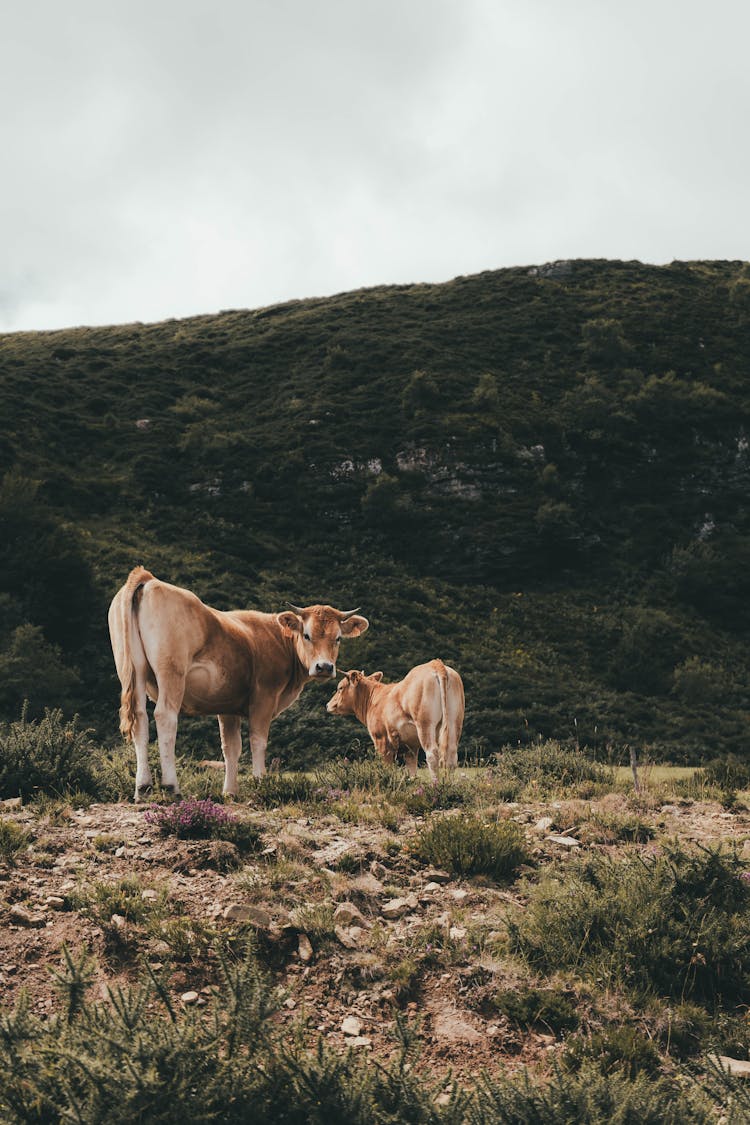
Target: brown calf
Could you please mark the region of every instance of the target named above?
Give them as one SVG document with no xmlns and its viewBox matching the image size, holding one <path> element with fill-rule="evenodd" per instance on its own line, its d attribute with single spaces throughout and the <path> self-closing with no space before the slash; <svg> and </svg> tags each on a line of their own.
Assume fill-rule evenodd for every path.
<svg viewBox="0 0 750 1125">
<path fill-rule="evenodd" d="M 113 599 L 109 611 L 109 627 L 116 668 L 122 686 L 120 716 L 122 733 L 134 742 L 137 760 L 135 799 L 141 800 L 151 792 L 152 779 L 148 763 L 148 734 L 147 697 L 154 702 L 163 788 L 179 795 L 174 753 L 178 714 L 217 714 L 225 763 L 224 794 L 237 795 L 237 764 L 241 753 L 241 718 L 248 717 L 254 776 L 265 773 L 265 757 L 270 722 L 296 700 L 306 684 L 334 676 L 341 637 L 357 637 L 369 627 L 366 618 L 325 605 L 315 605 L 277 614 L 238 610 L 223 612 L 207 606 L 192 592 L 159 580 L 142 567 L 136 567 Z"/>
<path fill-rule="evenodd" d="M 457 765 L 457 750 L 463 724 L 465 705 L 463 683 L 458 673 L 440 660 L 435 660 L 412 669 L 402 681 L 388 685 L 381 683 L 382 671 L 367 676 L 361 671 L 348 671 L 327 706 L 329 713 L 356 716 L 367 728 L 377 751 L 386 762 L 394 762 L 399 749 L 404 749 L 407 768 L 412 777 L 416 775 L 419 748 L 424 749 L 431 777 L 436 779 L 439 766 L 454 769 Z"/>
</svg>

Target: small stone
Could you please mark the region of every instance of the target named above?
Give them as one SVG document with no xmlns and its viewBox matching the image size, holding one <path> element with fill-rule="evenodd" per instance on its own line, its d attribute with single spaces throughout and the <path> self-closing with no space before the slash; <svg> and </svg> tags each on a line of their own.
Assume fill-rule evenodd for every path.
<svg viewBox="0 0 750 1125">
<path fill-rule="evenodd" d="M 423 893 L 427 893 L 431 894 L 440 889 L 440 884 L 435 881 L 429 881 L 423 888 Z"/>
<path fill-rule="evenodd" d="M 341 1025 L 341 1030 L 345 1035 L 352 1036 L 359 1036 L 362 1028 L 362 1022 L 358 1017 L 350 1015 L 344 1018 Z"/>
<path fill-rule="evenodd" d="M 459 941 L 464 939 L 467 934 L 466 928 L 459 926 L 451 926 L 449 930 L 449 938 L 452 940 Z"/>
<path fill-rule="evenodd" d="M 708 1057 L 710 1058 L 729 1074 L 737 1077 L 750 1078 L 750 1061 L 744 1060 L 740 1060 L 727 1056 L 713 1055 Z"/>
<path fill-rule="evenodd" d="M 383 883 L 371 873 L 367 872 L 355 878 L 352 882 L 352 888 L 361 894 L 371 896 L 376 896 L 382 894 L 384 890 Z"/>
<path fill-rule="evenodd" d="M 428 868 L 423 872 L 423 876 L 429 880 L 442 884 L 448 883 L 451 879 L 451 875 L 447 872 L 439 869 Z"/>
<path fill-rule="evenodd" d="M 554 821 L 552 817 L 547 816 L 541 818 L 535 823 L 534 828 L 535 831 L 542 833 L 548 832 L 554 825 Z"/>
<path fill-rule="evenodd" d="M 312 945 L 306 934 L 300 934 L 298 938 L 298 956 L 303 963 L 307 963 L 311 961 L 314 954 Z"/>
<path fill-rule="evenodd" d="M 366 1047 L 371 1046 L 371 1038 L 365 1036 L 346 1037 L 346 1045 L 353 1048 Z"/>
<path fill-rule="evenodd" d="M 457 902 L 461 902 L 465 900 L 468 896 L 468 891 L 462 888 L 455 888 L 448 891 L 452 899 Z"/>
<path fill-rule="evenodd" d="M 155 890 L 151 889 L 144 889 L 141 894 L 142 899 L 148 901 L 152 901 L 157 900 L 158 894 Z"/>
<path fill-rule="evenodd" d="M 120 846 L 114 850 L 114 857 L 120 858 L 125 855 L 126 850 L 125 846 Z"/>
<path fill-rule="evenodd" d="M 261 907 L 238 904 L 230 904 L 223 912 L 224 919 L 230 921 L 248 922 L 260 929 L 268 929 L 271 924 L 271 919 L 269 913 Z"/>
<path fill-rule="evenodd" d="M 290 1010 L 296 1009 L 297 1002 L 294 998 L 290 997 L 284 1001 L 284 1007 Z"/>
<path fill-rule="evenodd" d="M 342 902 L 336 909 L 334 915 L 334 923 L 346 926 L 355 923 L 365 928 L 368 924 L 359 910 L 352 902 Z"/>
<path fill-rule="evenodd" d="M 126 927 L 127 923 L 126 918 L 118 913 L 114 913 L 110 918 L 110 922 L 117 930 L 122 930 Z"/>
<path fill-rule="evenodd" d="M 570 836 L 558 835 L 550 835 L 545 838 L 548 841 L 569 849 L 581 847 L 580 841 Z"/>
<path fill-rule="evenodd" d="M 338 925 L 334 927 L 334 932 L 337 939 L 345 948 L 356 949 L 358 945 L 356 938 L 350 929 Z"/>
<path fill-rule="evenodd" d="M 43 926 L 46 921 L 43 915 L 33 913 L 20 904 L 14 904 L 10 909 L 10 917 L 12 921 L 25 926 L 34 927 Z"/>
<path fill-rule="evenodd" d="M 182 1003 L 186 1005 L 192 1005 L 197 1003 L 200 997 L 198 991 L 190 990 L 182 994 L 180 998 Z"/>
<path fill-rule="evenodd" d="M 410 905 L 406 898 L 394 898 L 385 903 L 381 908 L 381 912 L 384 917 L 391 920 L 400 918 L 410 910 Z"/>
<path fill-rule="evenodd" d="M 2 804 L 5 809 L 17 809 L 22 807 L 23 802 L 21 796 L 17 797 L 3 799 Z"/>
<path fill-rule="evenodd" d="M 65 909 L 65 899 L 59 896 L 50 895 L 47 896 L 45 904 L 49 909 L 59 911 Z"/>
</svg>

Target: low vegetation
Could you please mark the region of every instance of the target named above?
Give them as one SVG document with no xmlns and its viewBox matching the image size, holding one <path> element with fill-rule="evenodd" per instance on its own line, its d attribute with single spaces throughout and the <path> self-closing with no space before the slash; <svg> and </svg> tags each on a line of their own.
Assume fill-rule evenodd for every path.
<svg viewBox="0 0 750 1125">
<path fill-rule="evenodd" d="M 544 1121 L 742 1123 L 750 1110 L 746 1087 L 711 1060 L 719 1054 L 742 1060 L 750 1055 L 749 881 L 746 856 L 750 819 L 741 789 L 730 812 L 716 799 L 682 797 L 666 769 L 637 796 L 595 761 L 570 762 L 571 752 L 554 744 L 507 752 L 499 762 L 434 783 L 373 761 L 341 761 L 309 774 L 242 778 L 242 800 L 228 807 L 203 793 L 217 784 L 216 771 L 185 771 L 189 797 L 147 808 L 64 796 L 40 797 L 0 818 L 1 908 L 9 921 L 2 934 L 4 965 L 31 939 L 37 952 L 0 1016 L 0 1116 L 9 1121 L 128 1121 L 147 1113 L 149 1120 L 247 1120 L 285 1121 L 534 1123 Z M 108 759 L 131 792 L 133 766 Z"/>
</svg>

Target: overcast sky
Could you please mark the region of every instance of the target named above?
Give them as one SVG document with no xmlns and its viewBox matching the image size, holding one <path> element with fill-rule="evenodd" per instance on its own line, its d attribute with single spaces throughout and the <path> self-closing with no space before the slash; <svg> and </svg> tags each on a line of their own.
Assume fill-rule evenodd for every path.
<svg viewBox="0 0 750 1125">
<path fill-rule="evenodd" d="M 10 0 L 3 8 L 0 54 L 0 331 L 141 321 L 261 305 L 377 284 L 448 280 L 456 275 L 570 257 L 634 258 L 659 263 L 677 259 L 750 257 L 750 3 L 743 0 L 268 0 Z"/>
</svg>

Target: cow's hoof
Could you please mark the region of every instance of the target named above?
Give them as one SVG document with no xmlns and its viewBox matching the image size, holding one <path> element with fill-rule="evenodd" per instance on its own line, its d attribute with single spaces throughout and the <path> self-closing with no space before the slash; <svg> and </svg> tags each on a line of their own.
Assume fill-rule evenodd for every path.
<svg viewBox="0 0 750 1125">
<path fill-rule="evenodd" d="M 224 791 L 222 795 L 225 802 L 234 802 L 238 800 L 238 794 L 230 792 Z"/>
<path fill-rule="evenodd" d="M 135 792 L 134 799 L 135 803 L 146 801 L 151 799 L 153 791 L 152 785 L 150 784 L 138 787 Z"/>
<path fill-rule="evenodd" d="M 181 793 L 178 787 L 169 785 L 162 786 L 162 793 L 168 799 L 177 801 L 181 800 Z"/>
</svg>

